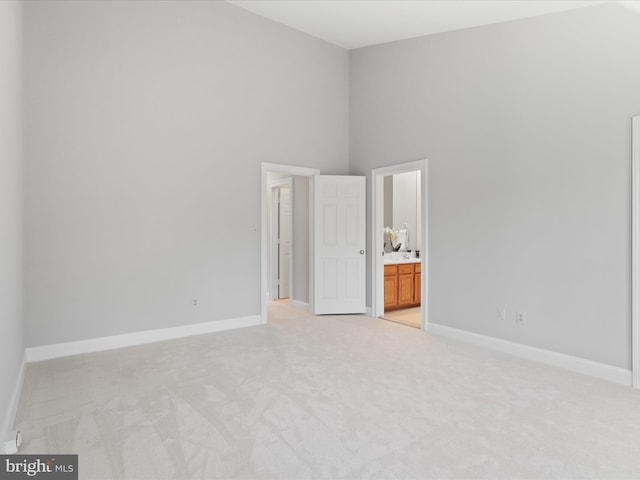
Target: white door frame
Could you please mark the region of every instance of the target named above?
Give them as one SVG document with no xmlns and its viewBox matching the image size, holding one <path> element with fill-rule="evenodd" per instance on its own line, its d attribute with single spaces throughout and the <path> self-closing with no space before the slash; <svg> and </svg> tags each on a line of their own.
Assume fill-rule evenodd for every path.
<svg viewBox="0 0 640 480">
<path fill-rule="evenodd" d="M 267 173 L 282 173 L 294 176 L 311 176 L 320 174 L 319 169 L 281 164 L 262 162 L 261 165 L 261 285 L 260 289 L 261 315 L 261 323 L 266 325 L 267 319 L 267 304 L 269 297 L 268 263 L 269 251 L 269 231 L 268 216 L 270 205 L 270 188 L 267 182 Z"/>
<path fill-rule="evenodd" d="M 632 323 L 631 327 L 632 337 L 632 386 L 640 390 L 640 116 L 632 117 L 632 240 L 632 279 L 631 283 L 632 293 Z"/>
<path fill-rule="evenodd" d="M 428 294 L 429 261 L 428 232 L 428 161 L 424 159 L 375 169 L 372 170 L 372 227 L 371 284 L 372 316 L 376 318 L 384 314 L 384 290 L 383 237 L 382 233 L 384 228 L 383 177 L 390 175 L 415 171 L 420 171 L 421 235 L 421 329 L 426 332 L 428 328 L 428 311 L 429 307 Z"/>
<path fill-rule="evenodd" d="M 274 293 L 274 287 L 278 277 L 276 267 L 275 269 L 274 260 L 279 262 L 279 256 L 273 252 L 277 249 L 277 236 L 274 234 L 278 226 L 278 221 L 274 215 L 270 215 L 269 230 L 269 247 L 270 251 L 268 260 L 268 266 L 270 287 L 269 290 L 271 300 L 279 298 L 279 295 Z M 270 194 L 269 209 L 272 214 L 277 207 L 277 200 L 274 195 L 274 190 L 284 187 L 288 187 L 290 192 L 290 197 L 291 207 L 293 207 L 292 182 L 291 177 L 274 181 L 269 184 L 269 196 Z M 290 244 L 291 248 L 291 258 L 289 264 L 289 277 L 290 293 L 291 293 L 293 273 L 293 216 L 291 211 L 289 218 L 289 227 L 291 234 Z"/>
</svg>

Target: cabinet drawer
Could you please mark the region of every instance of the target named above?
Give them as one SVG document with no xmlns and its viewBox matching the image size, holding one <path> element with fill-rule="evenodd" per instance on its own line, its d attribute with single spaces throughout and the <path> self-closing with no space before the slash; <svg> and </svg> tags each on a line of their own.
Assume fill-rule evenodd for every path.
<svg viewBox="0 0 640 480">
<path fill-rule="evenodd" d="M 398 266 L 396 265 L 385 265 L 384 268 L 384 275 L 386 276 L 393 275 L 397 275 L 398 271 Z"/>
<path fill-rule="evenodd" d="M 398 273 L 401 274 L 412 274 L 414 271 L 414 264 L 401 264 L 399 265 L 398 266 Z"/>
<path fill-rule="evenodd" d="M 416 263 L 415 266 L 415 272 L 417 273 L 421 272 L 421 263 Z"/>
</svg>

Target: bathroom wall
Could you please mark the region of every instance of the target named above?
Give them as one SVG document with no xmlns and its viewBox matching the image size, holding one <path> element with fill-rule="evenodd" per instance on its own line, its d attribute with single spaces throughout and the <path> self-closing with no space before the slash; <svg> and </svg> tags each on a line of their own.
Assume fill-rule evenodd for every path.
<svg viewBox="0 0 640 480">
<path fill-rule="evenodd" d="M 0 319 L 1 323 L 0 346 L 0 443 L 9 440 L 8 431 L 13 427 L 13 396 L 16 389 L 24 351 L 22 308 L 23 255 L 22 242 L 23 221 L 22 216 L 22 200 L 23 190 L 21 146 L 21 62 L 22 7 L 19 1 L 1 1 L 0 6 L 0 222 Z"/>
<path fill-rule="evenodd" d="M 396 229 L 402 228 L 403 224 L 407 224 L 409 232 L 409 244 L 407 248 L 413 250 L 421 248 L 421 240 L 420 191 L 420 172 L 408 172 L 400 174 L 390 175 L 383 177 L 384 201 L 383 224 Z M 392 247 L 386 244 L 385 251 L 390 252 Z"/>
<path fill-rule="evenodd" d="M 25 1 L 25 72 L 26 184 L 26 298 L 27 344 L 32 346 L 260 314 L 260 165 L 262 161 L 319 168 L 326 174 L 348 173 L 348 51 L 223 2 L 143 1 L 112 2 L 96 1 L 69 2 Z"/>
<path fill-rule="evenodd" d="M 393 228 L 393 176 L 391 175 L 383 177 L 383 226 Z M 392 251 L 392 248 L 385 235 L 384 246 L 384 251 L 388 253 Z"/>
<path fill-rule="evenodd" d="M 619 4 L 610 4 L 395 42 L 350 51 L 351 173 L 369 175 L 372 168 L 428 158 L 429 252 L 429 318 L 432 322 L 630 369 L 630 178 L 631 116 L 640 114 L 640 14 Z M 515 324 L 515 310 L 527 312 L 528 325 Z M 506 307 L 508 321 L 497 321 L 496 312 L 499 306 Z"/>
<path fill-rule="evenodd" d="M 391 175 L 383 177 L 383 194 L 384 202 L 383 223 L 385 227 L 393 227 L 393 177 L 394 176 Z"/>
<path fill-rule="evenodd" d="M 420 172 L 407 172 L 399 174 L 392 175 L 393 183 L 393 195 L 392 199 L 393 221 L 394 228 L 401 229 L 405 223 L 409 232 L 409 239 L 407 249 L 413 250 L 420 249 L 420 237 L 421 223 L 419 215 L 420 199 Z"/>
</svg>

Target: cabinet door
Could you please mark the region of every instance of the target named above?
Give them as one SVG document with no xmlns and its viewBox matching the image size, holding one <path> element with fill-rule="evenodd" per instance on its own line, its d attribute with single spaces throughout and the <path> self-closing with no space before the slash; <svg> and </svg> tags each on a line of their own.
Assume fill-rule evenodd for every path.
<svg viewBox="0 0 640 480">
<path fill-rule="evenodd" d="M 397 275 L 398 271 L 398 269 L 397 265 L 385 265 L 384 268 L 384 275 L 386 276 L 393 275 L 393 276 Z"/>
<path fill-rule="evenodd" d="M 414 303 L 418 305 L 421 303 L 421 273 L 417 268 L 417 270 L 414 276 L 414 295 L 415 301 Z"/>
<path fill-rule="evenodd" d="M 398 290 L 398 279 L 397 275 L 389 275 L 384 277 L 384 304 L 385 308 L 397 306 L 398 302 L 398 298 L 397 294 Z"/>
<path fill-rule="evenodd" d="M 413 304 L 414 300 L 414 274 L 402 274 L 398 276 L 398 305 L 409 305 Z"/>
<path fill-rule="evenodd" d="M 398 274 L 413 274 L 414 272 L 414 265 L 412 264 L 401 264 L 397 266 L 398 270 Z"/>
</svg>

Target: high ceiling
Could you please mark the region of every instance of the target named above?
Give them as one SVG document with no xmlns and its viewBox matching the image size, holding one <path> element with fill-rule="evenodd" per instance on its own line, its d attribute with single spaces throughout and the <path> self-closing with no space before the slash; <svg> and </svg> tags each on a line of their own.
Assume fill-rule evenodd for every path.
<svg viewBox="0 0 640 480">
<path fill-rule="evenodd" d="M 226 0 L 232 4 L 347 49 L 355 48 L 408 38 L 506 21 L 611 2 L 591 0 L 584 1 L 578 0 L 451 0 L 447 1 L 437 0 Z"/>
</svg>

